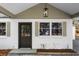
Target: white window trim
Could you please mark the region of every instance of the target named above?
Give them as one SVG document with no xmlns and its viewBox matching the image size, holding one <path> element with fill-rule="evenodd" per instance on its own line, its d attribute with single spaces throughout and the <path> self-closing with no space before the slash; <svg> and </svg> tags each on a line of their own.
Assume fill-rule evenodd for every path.
<svg viewBox="0 0 79 59">
<path fill-rule="evenodd" d="M 40 35 L 40 23 L 49 23 L 49 31 L 50 29 L 50 22 L 38 22 L 39 26 L 38 24 L 38 34 L 40 37 L 44 36 L 48 36 L 49 38 L 50 34 L 49 32 L 49 35 Z"/>
<path fill-rule="evenodd" d="M 63 35 L 63 22 L 46 22 L 42 21 L 44 22 L 38 22 L 39 26 L 38 24 L 38 36 L 42 37 L 46 36 L 47 37 L 51 36 L 54 37 L 62 37 Z M 50 35 L 40 35 L 40 23 L 49 23 L 51 25 L 49 27 L 50 31 Z M 62 35 L 52 35 L 52 23 L 61 23 L 62 27 Z"/>
<path fill-rule="evenodd" d="M 59 37 L 63 36 L 63 22 L 51 22 L 51 26 L 49 27 L 51 27 L 50 31 L 51 29 L 51 34 L 50 32 L 51 36 L 58 36 L 56 37 L 60 36 Z M 62 27 L 62 35 L 52 35 L 52 23 L 61 23 Z"/>
</svg>

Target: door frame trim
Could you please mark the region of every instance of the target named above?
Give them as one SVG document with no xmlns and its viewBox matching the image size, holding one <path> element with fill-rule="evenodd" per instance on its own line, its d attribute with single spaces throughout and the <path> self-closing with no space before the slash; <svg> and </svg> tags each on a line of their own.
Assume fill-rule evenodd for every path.
<svg viewBox="0 0 79 59">
<path fill-rule="evenodd" d="M 31 25 L 31 45 L 30 49 L 32 49 L 32 22 L 18 22 L 18 49 L 22 48 L 20 46 L 21 42 L 20 41 L 20 30 L 22 29 L 19 29 L 21 24 L 25 24 L 30 23 Z"/>
</svg>

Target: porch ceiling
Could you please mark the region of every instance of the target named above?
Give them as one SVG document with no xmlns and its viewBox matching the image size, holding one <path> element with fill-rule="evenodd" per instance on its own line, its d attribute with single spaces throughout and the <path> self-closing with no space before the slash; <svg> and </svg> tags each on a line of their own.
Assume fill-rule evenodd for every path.
<svg viewBox="0 0 79 59">
<path fill-rule="evenodd" d="M 9 13 L 9 15 L 10 15 L 14 14 L 13 15 L 19 14 L 17 13 L 23 12 L 23 11 L 28 9 L 40 3 L 0 3 L 0 6 L 2 7 L 6 10 L 7 10 L 4 14 L 7 14 Z M 47 3 L 49 4 L 67 13 L 71 15 L 73 15 L 79 12 L 79 3 Z M 8 11 L 8 13 L 6 13 L 7 11 Z M 11 14 L 10 13 L 12 13 L 13 14 Z M 0 8 L 0 9 L 1 9 L 1 8 Z"/>
</svg>

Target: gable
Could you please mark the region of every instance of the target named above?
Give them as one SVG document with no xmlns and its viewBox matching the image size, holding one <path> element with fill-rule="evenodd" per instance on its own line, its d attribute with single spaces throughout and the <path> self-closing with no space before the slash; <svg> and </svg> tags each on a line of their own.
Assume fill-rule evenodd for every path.
<svg viewBox="0 0 79 59">
<path fill-rule="evenodd" d="M 65 19 L 71 18 L 70 15 L 69 15 L 62 11 L 48 4 L 47 3 L 48 11 L 48 17 L 43 17 L 43 10 L 45 6 L 45 5 L 41 3 L 42 4 L 39 4 L 31 8 L 29 8 L 29 9 L 24 11 L 20 13 L 15 15 L 15 18 L 28 19 L 62 19 L 60 18 Z"/>
</svg>

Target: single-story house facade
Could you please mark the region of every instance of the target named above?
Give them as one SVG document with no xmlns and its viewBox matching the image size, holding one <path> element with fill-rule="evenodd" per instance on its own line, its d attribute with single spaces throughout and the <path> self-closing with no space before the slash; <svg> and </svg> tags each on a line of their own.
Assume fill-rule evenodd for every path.
<svg viewBox="0 0 79 59">
<path fill-rule="evenodd" d="M 23 10 L 25 11 L 19 13 L 12 16 L 12 14 L 11 14 L 7 12 L 6 12 L 9 17 L 5 18 L 1 18 L 0 21 L 0 49 L 18 49 L 23 48 L 38 49 L 73 49 L 73 41 L 75 38 L 75 34 L 73 30 L 74 30 L 73 20 L 69 14 L 65 13 L 65 12 L 58 9 L 59 8 L 54 7 L 54 5 L 50 4 L 46 4 L 42 3 L 44 4 L 36 4 L 32 6 L 26 10 Z M 47 11 L 49 12 L 44 15 L 44 13 L 42 12 Z M 44 11 L 44 7 L 48 9 L 46 9 Z M 3 6 L 6 4 L 2 5 Z M 29 6 L 31 5 L 30 3 Z M 7 5 L 6 6 L 7 8 Z"/>
</svg>

